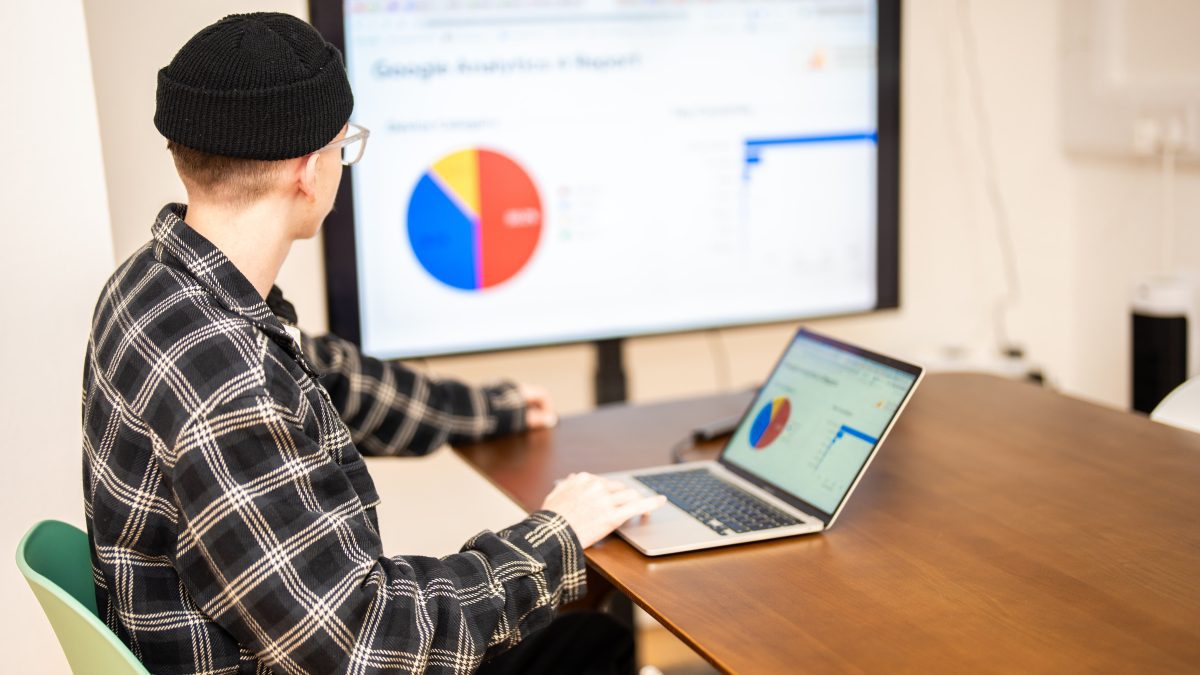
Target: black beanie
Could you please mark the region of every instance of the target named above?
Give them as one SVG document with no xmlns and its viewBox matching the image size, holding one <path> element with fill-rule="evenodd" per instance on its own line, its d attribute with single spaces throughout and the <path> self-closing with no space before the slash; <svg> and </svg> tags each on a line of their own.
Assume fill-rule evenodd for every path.
<svg viewBox="0 0 1200 675">
<path fill-rule="evenodd" d="M 193 36 L 158 75 L 155 126 L 167 139 L 190 148 L 215 155 L 258 160 L 279 160 L 303 156 L 328 144 L 348 121 L 353 107 L 353 98 L 340 52 L 307 23 L 290 15 L 275 13 L 229 15 Z"/>
</svg>

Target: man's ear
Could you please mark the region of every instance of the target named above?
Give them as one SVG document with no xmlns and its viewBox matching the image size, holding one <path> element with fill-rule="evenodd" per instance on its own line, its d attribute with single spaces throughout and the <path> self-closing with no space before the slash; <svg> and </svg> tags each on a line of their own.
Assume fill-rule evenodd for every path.
<svg viewBox="0 0 1200 675">
<path fill-rule="evenodd" d="M 315 203 L 317 196 L 317 169 L 318 153 L 313 153 L 302 159 L 298 169 L 296 180 L 297 187 L 309 203 Z"/>
</svg>

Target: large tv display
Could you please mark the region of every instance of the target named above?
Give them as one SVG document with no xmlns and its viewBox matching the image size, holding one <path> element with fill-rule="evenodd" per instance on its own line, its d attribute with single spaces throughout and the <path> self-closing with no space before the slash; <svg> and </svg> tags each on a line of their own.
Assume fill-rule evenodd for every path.
<svg viewBox="0 0 1200 675">
<path fill-rule="evenodd" d="M 371 130 L 365 156 L 346 174 L 325 234 L 331 329 L 377 357 L 415 357 L 793 320 L 870 311 L 898 306 L 898 177 L 899 3 L 854 0 L 315 0 L 311 6 L 313 24 L 343 50 L 355 96 L 354 122 Z"/>
</svg>

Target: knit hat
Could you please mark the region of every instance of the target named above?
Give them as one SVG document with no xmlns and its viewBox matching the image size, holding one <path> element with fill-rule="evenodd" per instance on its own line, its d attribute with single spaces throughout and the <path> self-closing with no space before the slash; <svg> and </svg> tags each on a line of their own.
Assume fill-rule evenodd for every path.
<svg viewBox="0 0 1200 675">
<path fill-rule="evenodd" d="M 278 160 L 304 156 L 330 143 L 350 117 L 354 102 L 341 53 L 306 22 L 282 13 L 254 13 L 228 16 L 195 34 L 158 75 L 155 126 L 167 139 L 190 148 L 215 155 L 258 160 Z"/>
</svg>

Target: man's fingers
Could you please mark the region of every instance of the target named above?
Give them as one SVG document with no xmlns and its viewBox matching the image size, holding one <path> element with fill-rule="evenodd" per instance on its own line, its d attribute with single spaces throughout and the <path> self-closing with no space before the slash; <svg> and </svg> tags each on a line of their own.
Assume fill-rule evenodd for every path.
<svg viewBox="0 0 1200 675">
<path fill-rule="evenodd" d="M 548 392 L 544 388 L 530 385 L 518 385 L 518 389 L 525 403 L 527 411 L 526 417 L 527 425 L 530 429 L 553 427 L 557 424 L 558 418 Z M 539 418 L 532 413 L 542 413 Z"/>
<path fill-rule="evenodd" d="M 545 410 L 540 407 L 528 407 L 526 410 L 526 427 L 531 430 L 535 430 L 555 427 L 558 422 L 558 416 L 551 411 Z"/>
<path fill-rule="evenodd" d="M 618 493 L 624 490 L 632 489 L 629 485 L 621 481 L 602 477 L 601 480 L 603 480 L 604 486 L 609 493 Z"/>
<path fill-rule="evenodd" d="M 644 495 L 637 490 L 627 486 L 623 486 L 618 490 L 610 492 L 611 504 L 616 507 L 621 507 L 642 498 Z"/>
<path fill-rule="evenodd" d="M 556 481 L 554 486 L 550 494 L 553 495 L 557 494 L 579 483 L 582 475 L 583 476 L 587 474 L 572 473 L 563 479 Z"/>
<path fill-rule="evenodd" d="M 633 517 L 649 513 L 657 509 L 666 504 L 667 500 L 665 496 L 659 495 L 649 497 L 641 498 L 618 508 L 618 512 L 620 515 L 620 522 L 623 522 Z"/>
</svg>

